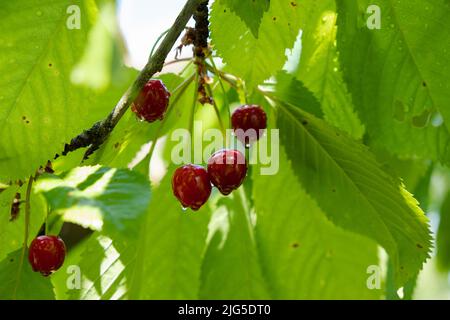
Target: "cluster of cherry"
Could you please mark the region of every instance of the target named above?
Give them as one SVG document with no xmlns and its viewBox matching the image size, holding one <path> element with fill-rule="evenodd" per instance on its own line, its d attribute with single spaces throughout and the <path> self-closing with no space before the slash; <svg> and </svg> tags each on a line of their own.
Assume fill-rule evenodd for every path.
<svg viewBox="0 0 450 320">
<path fill-rule="evenodd" d="M 173 192 L 184 208 L 190 208 L 195 211 L 205 204 L 209 198 L 212 190 L 212 184 L 224 195 L 228 195 L 241 186 L 245 179 L 248 167 L 245 156 L 239 150 L 230 150 L 224 149 L 213 154 L 208 162 L 207 169 L 201 166 L 190 164 L 185 165 L 177 169 L 173 174 L 172 185 Z M 132 106 L 132 111 L 142 120 L 150 122 L 163 118 L 169 104 L 170 93 L 161 80 L 150 80 L 144 87 Z M 259 139 L 262 132 L 267 127 L 267 117 L 263 109 L 257 105 L 244 105 L 234 111 L 231 121 L 236 137 L 247 146 L 251 143 Z"/>
<path fill-rule="evenodd" d="M 224 195 L 228 195 L 241 186 L 246 177 L 248 166 L 245 156 L 239 150 L 228 150 L 224 149 L 213 154 L 208 162 L 207 169 L 197 165 L 189 164 L 182 166 L 175 171 L 172 180 L 173 192 L 184 208 L 189 208 L 197 210 L 206 203 L 210 196 L 213 184 Z M 46 276 L 59 269 L 63 264 L 66 253 L 66 249 L 63 239 L 53 235 L 43 235 L 35 238 L 30 245 L 28 259 L 34 271 Z M 131 108 L 139 119 L 152 122 L 163 119 L 169 104 L 170 93 L 161 80 L 150 80 L 144 87 L 134 102 Z M 247 146 L 260 138 L 262 131 L 266 129 L 267 121 L 266 113 L 259 105 L 244 105 L 234 111 L 231 121 L 236 137 Z"/>
<path fill-rule="evenodd" d="M 248 167 L 245 156 L 239 150 L 230 150 L 224 149 L 213 154 L 209 160 L 206 169 L 201 166 L 190 164 L 182 166 L 175 171 L 172 180 L 172 187 L 175 197 L 179 200 L 183 207 L 197 210 L 206 203 L 210 196 L 213 184 L 224 195 L 228 195 L 242 185 L 246 176 Z M 150 122 L 163 118 L 169 104 L 170 94 L 164 85 L 160 80 L 150 80 L 144 87 L 132 107 L 133 112 L 141 119 Z M 251 143 L 259 139 L 262 132 L 267 127 L 267 117 L 263 109 L 257 105 L 243 105 L 233 112 L 231 121 L 236 137 L 247 146 Z"/>
<path fill-rule="evenodd" d="M 208 161 L 207 169 L 197 165 L 189 164 L 181 167 L 176 170 L 172 179 L 172 187 L 174 194 L 185 208 L 189 207 L 194 211 L 199 209 L 209 198 L 213 184 L 224 195 L 228 195 L 241 186 L 245 179 L 248 167 L 246 157 L 239 150 L 224 149 L 213 154 Z M 260 106 L 254 105 L 244 105 L 235 110 L 232 116 L 232 125 L 237 138 L 247 146 L 249 145 L 249 141 L 256 140 L 260 137 L 261 130 L 266 129 L 266 115 L 264 111 Z M 252 130 L 253 134 L 247 134 L 247 130 Z"/>
</svg>

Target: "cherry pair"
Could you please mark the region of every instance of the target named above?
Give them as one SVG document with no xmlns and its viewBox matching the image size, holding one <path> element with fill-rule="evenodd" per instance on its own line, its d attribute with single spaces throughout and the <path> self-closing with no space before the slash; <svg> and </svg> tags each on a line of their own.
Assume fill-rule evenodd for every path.
<svg viewBox="0 0 450 320">
<path fill-rule="evenodd" d="M 201 166 L 191 164 L 180 167 L 175 172 L 172 179 L 172 187 L 174 194 L 181 203 L 183 207 L 190 208 L 195 211 L 207 202 L 211 193 L 212 185 L 216 186 L 223 195 L 228 195 L 234 190 L 240 187 L 244 181 L 247 173 L 247 162 L 245 156 L 237 150 L 220 150 L 212 155 L 208 162 L 207 170 Z"/>
</svg>

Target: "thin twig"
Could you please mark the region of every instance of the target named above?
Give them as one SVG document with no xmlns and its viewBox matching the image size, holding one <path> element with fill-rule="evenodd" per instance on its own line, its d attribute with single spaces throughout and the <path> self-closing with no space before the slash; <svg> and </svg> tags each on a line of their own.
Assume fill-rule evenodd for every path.
<svg viewBox="0 0 450 320">
<path fill-rule="evenodd" d="M 185 28 L 188 22 L 200 4 L 207 2 L 207 0 L 188 0 L 173 25 L 156 51 L 150 58 L 147 64 L 140 73 L 135 81 L 132 85 L 125 93 L 112 111 L 105 119 L 98 122 L 89 129 L 85 131 L 76 137 L 68 144 L 66 144 L 62 155 L 66 155 L 70 152 L 77 150 L 81 148 L 89 147 L 85 154 L 84 158 L 86 159 L 91 155 L 103 144 L 119 121 L 128 109 L 144 86 L 154 74 L 161 71 L 164 65 L 165 60 L 172 49 L 175 43 Z"/>
<path fill-rule="evenodd" d="M 28 182 L 26 193 L 25 206 L 25 219 L 24 224 L 25 222 L 24 243 L 22 249 L 19 263 L 19 267 L 17 271 L 17 273 L 15 285 L 12 299 L 15 300 L 17 295 L 17 291 L 20 283 L 21 272 L 23 267 L 24 260 L 28 242 L 29 229 L 30 215 L 30 204 L 31 192 L 34 178 L 31 175 Z"/>
<path fill-rule="evenodd" d="M 168 62 L 164 64 L 164 67 L 166 67 L 173 64 L 184 62 L 188 62 L 193 61 L 192 58 L 182 58 L 180 59 L 176 59 Z"/>
<path fill-rule="evenodd" d="M 209 64 L 206 64 L 208 71 L 209 71 L 216 75 L 226 82 L 232 87 L 236 89 L 238 89 L 239 86 L 237 82 L 238 82 L 238 79 L 237 79 L 233 76 L 222 71 L 214 67 Z"/>
</svg>

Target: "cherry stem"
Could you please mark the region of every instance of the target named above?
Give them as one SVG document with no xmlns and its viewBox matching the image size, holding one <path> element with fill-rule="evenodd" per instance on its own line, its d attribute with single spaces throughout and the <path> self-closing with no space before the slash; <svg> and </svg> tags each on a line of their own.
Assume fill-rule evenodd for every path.
<svg viewBox="0 0 450 320">
<path fill-rule="evenodd" d="M 158 37 L 153 46 L 150 53 L 149 58 L 150 59 L 153 55 L 156 49 L 156 47 L 162 39 L 170 30 L 171 29 L 168 29 L 165 31 Z"/>
<path fill-rule="evenodd" d="M 239 86 L 238 82 L 242 80 L 234 76 L 226 73 L 216 68 L 209 65 L 207 65 L 208 70 L 210 71 L 221 79 L 228 83 L 229 85 L 239 91 Z M 266 98 L 268 98 L 280 103 L 281 101 L 270 92 L 266 91 L 265 91 L 259 87 L 257 87 L 257 91 L 261 94 Z M 247 99 L 247 94 L 246 97 Z M 231 115 L 230 118 L 231 120 Z"/>
<path fill-rule="evenodd" d="M 212 99 L 212 104 L 214 108 L 215 112 L 219 122 L 219 125 L 221 129 L 224 139 L 226 136 L 226 130 L 219 110 L 216 102 L 213 96 L 213 91 L 209 83 L 206 86 L 208 94 Z"/>
<path fill-rule="evenodd" d="M 217 76 L 218 81 L 222 91 L 224 98 L 224 102 L 226 106 L 229 122 L 228 124 L 231 129 L 232 124 L 231 123 L 231 113 L 230 106 L 226 92 L 225 88 L 223 84 L 222 79 L 220 76 Z M 218 69 L 214 61 L 214 59 L 211 55 L 209 58 L 209 59 L 216 75 L 217 75 Z"/>
<path fill-rule="evenodd" d="M 177 94 L 175 98 L 174 98 L 166 115 L 162 121 L 158 129 L 157 130 L 148 154 L 144 160 L 142 161 L 147 161 L 147 157 L 148 158 L 149 164 L 149 176 L 151 168 L 150 165 L 156 146 L 157 141 L 160 137 L 160 135 L 164 127 L 166 120 L 167 119 L 168 119 L 170 115 L 172 110 L 174 110 L 183 94 L 187 89 L 194 79 L 195 78 L 195 74 L 194 74 L 188 78 L 175 89 L 174 89 L 172 93 Z"/>
<path fill-rule="evenodd" d="M 178 63 L 184 62 L 188 62 L 192 61 L 192 58 L 184 58 L 180 59 L 176 59 L 165 63 L 164 66 L 164 67 Z"/>
<path fill-rule="evenodd" d="M 189 123 L 189 127 L 188 129 L 190 134 L 191 140 L 191 156 L 193 155 L 194 141 L 194 129 L 195 111 L 198 100 L 198 90 L 199 86 L 198 83 L 199 77 L 198 73 L 196 73 L 195 78 L 194 85 L 195 83 L 194 92 L 194 97 L 192 105 Z"/>
<path fill-rule="evenodd" d="M 45 231 L 44 229 L 45 235 L 48 235 L 49 229 L 49 218 L 50 210 L 51 209 L 47 208 L 47 211 L 45 223 Z"/>
<path fill-rule="evenodd" d="M 215 68 L 208 64 L 205 65 L 207 65 L 207 69 L 229 84 L 232 87 L 236 89 L 238 89 L 238 85 L 237 82 L 239 79 L 216 68 Z"/>
<path fill-rule="evenodd" d="M 177 74 L 180 75 L 184 74 L 189 67 L 193 64 L 194 60 L 193 59 L 189 59 L 191 60 L 184 66 L 183 70 L 182 70 Z"/>
<path fill-rule="evenodd" d="M 248 104 L 248 94 L 246 89 L 245 82 L 241 79 L 217 69 L 207 64 L 207 69 L 229 84 L 232 87 L 238 91 L 238 92 L 243 91 L 244 99 L 243 103 Z M 230 118 L 231 120 L 231 116 L 230 114 Z"/>
<path fill-rule="evenodd" d="M 25 218 L 24 243 L 22 248 L 21 255 L 19 263 L 19 267 L 17 271 L 17 273 L 15 285 L 12 299 L 15 300 L 16 298 L 17 292 L 20 282 L 21 271 L 22 271 L 25 255 L 27 247 L 29 230 L 30 214 L 30 206 L 31 192 L 34 178 L 31 175 L 28 182 L 26 193 L 25 206 Z"/>
</svg>

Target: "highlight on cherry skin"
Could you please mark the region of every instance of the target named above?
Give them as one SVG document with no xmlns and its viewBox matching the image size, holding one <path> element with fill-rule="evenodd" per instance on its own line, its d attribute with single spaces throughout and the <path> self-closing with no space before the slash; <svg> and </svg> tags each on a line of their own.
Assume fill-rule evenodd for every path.
<svg viewBox="0 0 450 320">
<path fill-rule="evenodd" d="M 233 191 L 240 187 L 244 181 L 247 173 L 248 165 L 245 157 L 239 150 L 233 150 L 226 149 L 215 152 L 208 161 L 208 173 L 212 183 L 216 186 L 223 195 L 228 195 Z"/>
<path fill-rule="evenodd" d="M 234 133 L 238 140 L 242 142 L 247 148 L 253 143 L 260 139 L 264 132 L 267 127 L 267 116 L 264 110 L 261 106 L 257 105 L 244 105 L 237 108 L 232 114 L 231 121 Z"/>
<path fill-rule="evenodd" d="M 180 202 L 184 208 L 190 208 L 195 211 L 199 210 L 207 201 L 209 198 L 211 193 L 212 187 L 208 173 L 202 166 L 188 164 L 177 169 L 174 173 L 172 179 L 172 187 L 174 195 Z"/>
<path fill-rule="evenodd" d="M 33 271 L 39 272 L 44 276 L 48 276 L 60 268 L 63 264 L 65 259 L 66 253 L 66 247 L 64 241 L 60 237 L 52 235 L 44 235 L 36 237 L 31 243 L 29 250 L 28 260 L 32 267 Z"/>
<path fill-rule="evenodd" d="M 147 82 L 132 105 L 131 110 L 136 114 L 139 119 L 146 121 L 150 123 L 159 120 L 163 119 L 168 107 L 171 94 L 161 80 L 154 80 L 152 79 Z"/>
</svg>

